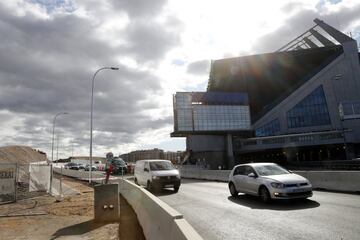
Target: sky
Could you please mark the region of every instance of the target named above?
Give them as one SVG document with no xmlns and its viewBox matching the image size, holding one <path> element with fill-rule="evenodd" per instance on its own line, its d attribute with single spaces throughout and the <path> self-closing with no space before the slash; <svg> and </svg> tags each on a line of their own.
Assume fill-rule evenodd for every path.
<svg viewBox="0 0 360 240">
<path fill-rule="evenodd" d="M 57 113 L 64 112 L 70 113 L 56 118 L 55 157 L 57 152 L 59 158 L 89 154 L 91 83 L 93 75 L 97 69 L 107 66 L 119 67 L 119 71 L 105 70 L 98 73 L 95 80 L 94 109 L 93 156 L 103 156 L 111 150 L 116 155 L 139 149 L 160 148 L 173 151 L 185 149 L 185 138 L 170 138 L 173 127 L 172 95 L 178 91 L 206 91 L 210 61 L 214 59 L 273 52 L 314 25 L 313 19 L 318 18 L 356 38 L 360 37 L 360 0 L 303 0 L 299 1 L 237 0 L 176 0 L 12 0 L 0 2 L 0 146 L 15 145 L 26 145 L 44 151 L 51 157 L 53 119 Z"/>
</svg>

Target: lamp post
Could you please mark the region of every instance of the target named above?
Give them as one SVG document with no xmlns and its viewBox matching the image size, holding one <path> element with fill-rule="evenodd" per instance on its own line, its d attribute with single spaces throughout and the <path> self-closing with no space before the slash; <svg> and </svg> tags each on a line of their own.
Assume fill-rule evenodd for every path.
<svg viewBox="0 0 360 240">
<path fill-rule="evenodd" d="M 97 74 L 99 72 L 103 70 L 119 70 L 119 68 L 117 67 L 101 67 L 103 68 L 99 68 L 94 74 L 92 80 L 92 85 L 91 102 L 91 111 L 90 128 L 90 160 L 89 177 L 89 183 L 91 183 L 92 175 L 92 149 L 93 127 L 93 104 L 94 86 L 94 81 Z"/>
<path fill-rule="evenodd" d="M 65 115 L 69 113 L 66 112 L 62 112 L 58 113 L 54 116 L 53 123 L 52 141 L 52 153 L 51 160 L 53 164 L 53 160 L 54 144 L 55 127 L 56 123 L 56 118 L 61 115 Z M 53 179 L 52 164 L 51 166 L 51 170 L 50 175 L 51 173 L 50 180 L 50 187 L 49 191 L 51 195 L 52 193 L 52 185 Z"/>
<path fill-rule="evenodd" d="M 54 145 L 54 138 L 55 132 L 56 118 L 60 115 L 65 115 L 69 113 L 65 112 L 59 112 L 61 113 L 57 113 L 54 117 L 53 121 L 53 125 L 52 140 L 52 155 L 51 159 L 53 163 L 53 159 Z"/>
</svg>

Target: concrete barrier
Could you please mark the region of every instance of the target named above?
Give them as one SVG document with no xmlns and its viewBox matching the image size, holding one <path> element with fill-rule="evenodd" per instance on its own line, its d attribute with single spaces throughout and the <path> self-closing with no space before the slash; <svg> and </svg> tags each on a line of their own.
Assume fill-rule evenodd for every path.
<svg viewBox="0 0 360 240">
<path fill-rule="evenodd" d="M 360 171 L 292 171 L 295 173 L 303 176 L 309 180 L 312 184 L 314 189 L 322 189 L 338 191 L 360 192 Z M 191 169 L 184 169 L 180 169 L 182 179 L 183 178 L 187 178 L 207 180 L 227 182 L 230 174 L 230 170 L 213 170 Z"/>
<path fill-rule="evenodd" d="M 143 229 L 146 239 L 151 240 L 202 240 L 201 236 L 197 233 L 183 217 L 183 215 L 178 212 L 149 192 L 141 187 L 125 179 L 110 179 L 110 182 L 119 182 L 119 191 L 132 207 L 137 215 L 138 220 Z M 89 178 L 89 172 L 66 169 L 62 169 L 58 167 L 53 167 L 54 172 L 68 176 L 85 180 Z M 94 179 L 91 181 L 100 183 L 103 181 L 104 175 L 100 173 L 93 172 L 92 174 Z"/>
<path fill-rule="evenodd" d="M 180 240 L 191 239 L 198 240 L 202 239 L 201 237 L 183 217 L 184 216 L 146 190 L 127 180 L 120 180 L 119 188 L 122 195 L 132 207 L 136 213 L 140 224 L 142 226 L 146 239 L 151 240 L 169 240 L 167 239 Z"/>
<path fill-rule="evenodd" d="M 360 192 L 360 171 L 296 171 L 294 172 L 308 179 L 312 184 L 314 188 L 330 190 L 341 191 Z"/>
<path fill-rule="evenodd" d="M 83 180 L 88 180 L 89 178 L 89 171 L 75 170 L 67 169 L 59 167 L 53 167 L 53 171 L 59 174 L 60 174 L 71 177 L 77 178 Z M 93 170 L 92 175 L 92 181 L 98 183 L 102 183 L 105 176 L 103 173 L 95 172 Z"/>
</svg>

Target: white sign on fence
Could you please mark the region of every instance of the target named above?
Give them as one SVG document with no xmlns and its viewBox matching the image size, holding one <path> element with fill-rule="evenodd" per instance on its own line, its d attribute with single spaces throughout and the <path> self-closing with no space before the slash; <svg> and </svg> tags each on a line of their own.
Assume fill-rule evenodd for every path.
<svg viewBox="0 0 360 240">
<path fill-rule="evenodd" d="M 30 178 L 29 185 L 29 191 L 49 191 L 50 187 L 51 170 L 51 166 L 49 165 L 30 164 L 29 167 Z"/>
<path fill-rule="evenodd" d="M 12 163 L 8 164 L 0 164 L 0 203 L 3 202 L 15 201 L 15 190 L 16 170 L 16 164 L 10 164 Z"/>
</svg>

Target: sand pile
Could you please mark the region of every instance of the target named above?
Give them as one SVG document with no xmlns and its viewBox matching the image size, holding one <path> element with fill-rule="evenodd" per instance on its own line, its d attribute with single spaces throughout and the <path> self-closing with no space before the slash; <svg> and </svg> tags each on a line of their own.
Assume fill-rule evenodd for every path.
<svg viewBox="0 0 360 240">
<path fill-rule="evenodd" d="M 46 154 L 42 152 L 26 146 L 8 146 L 4 147 L 0 147 L 0 163 L 7 163 L 11 162 L 18 163 L 23 163 L 21 164 L 36 162 L 47 161 L 47 157 Z"/>
</svg>

